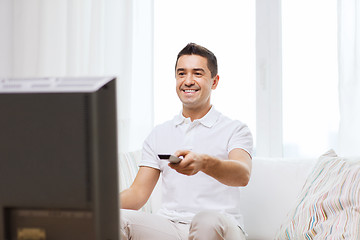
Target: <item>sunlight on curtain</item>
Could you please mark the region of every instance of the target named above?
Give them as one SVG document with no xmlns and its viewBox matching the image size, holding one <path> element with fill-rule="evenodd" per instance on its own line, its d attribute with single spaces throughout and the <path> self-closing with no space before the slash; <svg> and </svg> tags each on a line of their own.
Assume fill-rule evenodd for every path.
<svg viewBox="0 0 360 240">
<path fill-rule="evenodd" d="M 184 0 L 178 1 L 154 0 L 154 89 L 155 125 L 168 120 L 181 111 L 181 104 L 177 97 L 175 90 L 175 74 L 174 70 L 177 53 L 188 43 L 193 42 L 202 45 L 212 51 L 217 56 L 220 80 L 217 89 L 212 92 L 212 102 L 219 111 L 228 116 L 248 124 L 254 136 L 256 136 L 255 107 L 255 1 L 226 0 L 222 1 L 212 0 Z"/>
<path fill-rule="evenodd" d="M 12 28 L 7 28 L 8 36 L 2 34 L 2 38 L 7 37 L 11 42 L 11 50 L 7 52 L 7 59 L 12 59 L 11 63 L 5 68 L 9 68 L 5 77 L 38 77 L 61 76 L 100 76 L 107 75 L 118 76 L 118 111 L 119 143 L 120 151 L 129 151 L 141 148 L 143 140 L 152 127 L 152 1 L 140 0 L 99 0 L 83 1 L 61 0 L 42 1 L 34 0 L 14 0 L 7 2 L 7 7 L 12 10 L 7 19 Z M 141 38 L 143 42 L 135 41 Z M 137 66 L 142 66 L 140 72 Z"/>
<path fill-rule="evenodd" d="M 337 134 L 339 121 L 338 102 L 337 44 L 337 0 L 287 0 L 282 2 L 283 40 L 283 109 L 284 157 L 306 156 L 317 157 L 331 148 L 337 149 Z"/>
<path fill-rule="evenodd" d="M 0 2 L 0 30 L 1 34 L 0 41 L 0 78 L 3 77 L 7 77 L 11 76 L 12 62 L 12 45 L 13 41 L 12 34 L 12 4 L 11 0 L 3 0 L 1 1 Z"/>
<path fill-rule="evenodd" d="M 339 133 L 340 154 L 347 156 L 360 156 L 360 28 L 360 0 L 339 0 L 338 10 L 339 20 L 339 80 L 340 102 L 340 111 L 341 117 Z"/>
</svg>

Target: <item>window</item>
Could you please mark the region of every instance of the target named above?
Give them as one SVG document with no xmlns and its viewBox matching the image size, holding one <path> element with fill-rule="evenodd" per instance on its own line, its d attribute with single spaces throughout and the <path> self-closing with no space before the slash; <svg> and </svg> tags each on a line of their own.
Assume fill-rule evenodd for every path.
<svg viewBox="0 0 360 240">
<path fill-rule="evenodd" d="M 338 83 L 337 60 L 337 0 L 287 0 L 282 2 L 282 30 L 283 102 L 283 141 L 284 157 L 305 156 L 319 156 L 331 148 L 336 148 L 339 119 L 338 106 Z"/>
<path fill-rule="evenodd" d="M 297 157 L 317 157 L 330 148 L 336 148 L 337 130 L 339 121 L 337 83 L 337 0 L 259 0 L 255 1 L 241 0 L 196 0 L 180 0 L 176 1 L 154 0 L 154 94 L 155 124 L 161 123 L 179 113 L 181 106 L 175 92 L 175 81 L 174 68 L 177 53 L 189 42 L 194 42 L 207 47 L 214 52 L 218 59 L 220 80 L 218 88 L 213 92 L 212 102 L 216 108 L 231 118 L 240 120 L 248 124 L 254 136 L 255 150 L 258 156 Z"/>
<path fill-rule="evenodd" d="M 233 119 L 237 119 L 247 124 L 255 136 L 255 33 L 255 3 L 251 1 L 227 0 L 223 1 L 205 0 L 181 0 L 177 1 L 155 0 L 154 5 L 154 91 L 155 125 L 168 120 L 181 111 L 181 105 L 175 91 L 175 63 L 178 52 L 189 42 L 194 42 L 208 48 L 217 56 L 220 80 L 218 88 L 212 94 L 212 102 L 215 107 L 224 114 Z"/>
</svg>

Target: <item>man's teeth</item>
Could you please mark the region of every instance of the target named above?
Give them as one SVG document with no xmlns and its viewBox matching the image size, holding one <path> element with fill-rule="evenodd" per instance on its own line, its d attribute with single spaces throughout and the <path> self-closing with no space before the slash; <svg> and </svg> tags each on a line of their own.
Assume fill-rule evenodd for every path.
<svg viewBox="0 0 360 240">
<path fill-rule="evenodd" d="M 184 90 L 184 92 L 196 92 L 196 90 Z"/>
</svg>

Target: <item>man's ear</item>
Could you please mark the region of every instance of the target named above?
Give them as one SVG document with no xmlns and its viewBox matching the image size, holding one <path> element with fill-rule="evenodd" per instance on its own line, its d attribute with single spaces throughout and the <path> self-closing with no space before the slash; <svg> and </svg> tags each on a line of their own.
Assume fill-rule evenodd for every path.
<svg viewBox="0 0 360 240">
<path fill-rule="evenodd" d="M 213 81 L 211 89 L 214 90 L 215 90 L 218 84 L 219 80 L 219 75 L 216 75 L 213 79 Z"/>
</svg>

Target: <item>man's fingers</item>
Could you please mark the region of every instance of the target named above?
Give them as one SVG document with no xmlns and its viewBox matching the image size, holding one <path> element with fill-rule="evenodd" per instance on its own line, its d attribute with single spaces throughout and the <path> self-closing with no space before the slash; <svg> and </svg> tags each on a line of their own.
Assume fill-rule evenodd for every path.
<svg viewBox="0 0 360 240">
<path fill-rule="evenodd" d="M 178 157 L 182 156 L 186 157 L 185 156 L 190 153 L 190 150 L 179 150 L 175 152 L 174 155 Z"/>
</svg>

